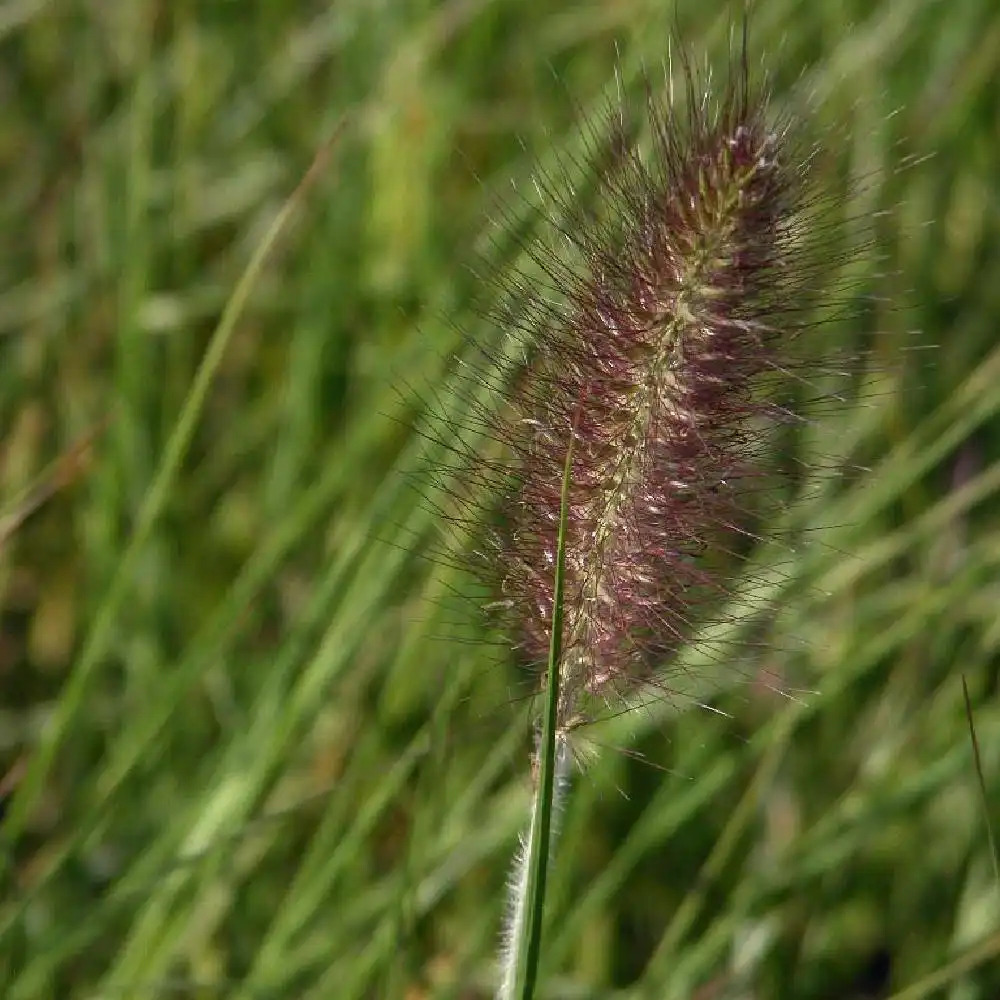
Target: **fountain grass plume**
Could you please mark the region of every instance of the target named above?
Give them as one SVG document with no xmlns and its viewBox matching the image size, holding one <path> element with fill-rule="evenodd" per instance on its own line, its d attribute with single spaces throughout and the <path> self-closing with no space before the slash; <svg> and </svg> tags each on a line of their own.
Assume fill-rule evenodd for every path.
<svg viewBox="0 0 1000 1000">
<path fill-rule="evenodd" d="M 461 426 L 448 444 L 463 460 L 463 474 L 453 481 L 454 509 L 480 533 L 472 558 L 506 615 L 513 643 L 528 662 L 542 664 L 549 701 L 536 753 L 536 803 L 511 881 L 511 901 L 502 957 L 504 998 L 530 996 L 535 982 L 551 815 L 567 782 L 568 738 L 594 705 L 624 699 L 657 680 L 694 630 L 727 596 L 725 566 L 748 539 L 753 510 L 770 487 L 765 458 L 770 429 L 789 418 L 774 388 L 789 377 L 809 384 L 812 376 L 797 348 L 802 335 L 814 329 L 814 288 L 828 263 L 832 201 L 814 192 L 810 175 L 816 150 L 799 142 L 793 120 L 771 115 L 766 88 L 750 78 L 745 25 L 720 92 L 680 54 L 680 94 L 647 83 L 643 124 L 649 143 L 638 144 L 623 106 L 592 130 L 588 156 L 538 178 L 537 187 L 550 206 L 553 238 L 528 245 L 530 266 L 507 281 L 508 298 L 496 317 L 516 350 L 483 350 L 481 363 L 468 369 L 469 384 L 490 390 L 490 404 L 476 397 L 468 411 L 481 443 L 465 448 Z M 594 199 L 579 196 L 583 180 L 597 192 Z"/>
<path fill-rule="evenodd" d="M 773 491 L 766 455 L 775 426 L 791 419 L 775 388 L 785 380 L 807 383 L 816 374 L 798 354 L 802 334 L 816 329 L 811 307 L 818 275 L 828 263 L 830 206 L 811 191 L 809 169 L 816 151 L 799 144 L 791 121 L 769 116 L 766 91 L 751 81 L 744 41 L 720 96 L 682 59 L 683 95 L 663 94 L 648 84 L 644 109 L 649 153 L 640 152 L 625 114 L 609 114 L 579 173 L 596 187 L 596 199 L 579 199 L 568 170 L 552 172 L 537 182 L 554 218 L 555 239 L 528 245 L 532 266 L 506 283 L 511 294 L 495 317 L 516 347 L 505 355 L 487 350 L 467 376 L 471 385 L 488 386 L 494 399 L 472 411 L 480 441 L 463 454 L 464 469 L 451 491 L 464 520 L 479 532 L 470 562 L 492 592 L 522 662 L 543 665 L 549 653 L 563 464 L 572 444 L 566 538 L 566 568 L 560 728 L 566 732 L 590 716 L 593 706 L 615 702 L 666 679 L 661 669 L 726 598 L 733 553 L 746 549 Z"/>
</svg>

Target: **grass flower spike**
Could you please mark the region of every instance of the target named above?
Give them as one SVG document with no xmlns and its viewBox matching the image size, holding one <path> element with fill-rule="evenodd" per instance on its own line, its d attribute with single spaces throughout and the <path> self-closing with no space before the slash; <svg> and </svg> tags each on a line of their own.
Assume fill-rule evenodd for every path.
<svg viewBox="0 0 1000 1000">
<path fill-rule="evenodd" d="M 504 940 L 502 997 L 530 997 L 535 981 L 550 830 L 566 788 L 569 734 L 599 704 L 628 698 L 651 685 L 668 689 L 670 659 L 726 597 L 726 567 L 747 543 L 755 510 L 769 493 L 764 453 L 769 428 L 788 417 L 774 388 L 797 368 L 795 341 L 811 326 L 807 301 L 824 265 L 829 205 L 809 194 L 809 164 L 788 123 L 773 121 L 764 93 L 750 81 L 745 34 L 725 87 L 718 95 L 683 62 L 683 97 L 647 88 L 645 125 L 649 151 L 633 138 L 624 112 L 607 116 L 605 133 L 591 133 L 589 157 L 539 179 L 538 188 L 549 203 L 556 240 L 531 246 L 532 267 L 517 276 L 500 319 L 503 331 L 517 339 L 520 358 L 511 377 L 491 355 L 475 377 L 500 392 L 500 405 L 480 411 L 500 457 L 469 454 L 468 498 L 500 498 L 486 544 L 477 546 L 526 659 L 548 665 L 544 732 L 539 733 L 535 808 L 511 880 L 511 906 Z M 579 196 L 571 167 L 597 187 L 597 207 Z M 810 373 L 793 372 L 799 382 L 811 383 Z"/>
<path fill-rule="evenodd" d="M 612 117 L 600 175 L 603 215 L 572 202 L 573 191 L 559 192 L 550 177 L 545 190 L 561 213 L 560 234 L 572 250 L 563 261 L 541 244 L 532 252 L 549 285 L 520 306 L 519 326 L 529 332 L 525 366 L 490 422 L 489 434 L 504 444 L 505 457 L 490 468 L 495 494 L 501 496 L 502 525 L 487 548 L 489 566 L 525 655 L 533 662 L 543 662 L 550 645 L 554 576 L 563 466 L 573 440 L 568 502 L 560 726 L 569 729 L 593 698 L 607 701 L 652 681 L 704 613 L 724 595 L 724 584 L 710 568 L 735 547 L 734 537 L 746 531 L 748 501 L 763 477 L 758 458 L 763 426 L 783 415 L 768 387 L 791 368 L 790 346 L 804 324 L 798 313 L 811 272 L 804 164 L 790 145 L 788 129 L 768 120 L 763 95 L 751 87 L 744 52 L 721 99 L 700 93 L 687 66 L 685 102 L 650 92 L 646 103 L 653 155 L 643 158 L 627 140 L 625 121 Z"/>
<path fill-rule="evenodd" d="M 479 410 L 500 457 L 471 454 L 464 498 L 475 509 L 480 497 L 500 498 L 486 544 L 476 547 L 526 660 L 547 664 L 547 705 L 537 747 L 535 806 L 513 870 L 499 997 L 531 997 L 537 974 L 545 873 L 554 823 L 568 784 L 569 734 L 597 705 L 628 698 L 651 685 L 669 689 L 669 660 L 726 596 L 725 567 L 746 544 L 768 473 L 762 456 L 769 428 L 788 417 L 774 389 L 797 368 L 795 341 L 811 325 L 806 302 L 823 267 L 828 204 L 809 193 L 809 157 L 797 146 L 790 123 L 771 119 L 765 93 L 750 80 L 744 39 L 719 96 L 683 62 L 683 97 L 647 86 L 645 125 L 649 152 L 633 139 L 624 112 L 608 115 L 606 133 L 594 132 L 579 175 L 597 186 L 596 205 L 580 197 L 569 164 L 537 181 L 552 213 L 555 242 L 539 241 L 528 249 L 534 265 L 517 275 L 500 318 L 504 332 L 517 340 L 520 359 L 508 376 L 499 357 L 490 354 L 474 378 L 500 393 L 499 405 Z"/>
</svg>

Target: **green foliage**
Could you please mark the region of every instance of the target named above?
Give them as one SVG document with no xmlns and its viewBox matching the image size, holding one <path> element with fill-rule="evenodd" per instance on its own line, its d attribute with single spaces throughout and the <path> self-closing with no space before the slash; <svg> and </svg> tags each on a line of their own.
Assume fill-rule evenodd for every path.
<svg viewBox="0 0 1000 1000">
<path fill-rule="evenodd" d="M 533 166 L 580 149 L 574 119 L 594 120 L 607 101 L 618 50 L 625 93 L 666 58 L 670 32 L 723 66 L 733 6 L 627 0 L 622 3 L 205 3 L 16 3 L 0 13 L 4 198 L 0 248 L 0 778 L 21 787 L 1 828 L 0 981 L 8 998 L 466 998 L 490 996 L 508 860 L 528 810 L 530 730 L 521 675 L 483 623 L 462 572 L 430 557 L 453 524 L 411 483 L 436 456 L 419 432 L 427 413 L 461 405 L 450 360 L 468 334 L 489 339 L 480 272 L 509 274 L 535 216 L 508 184 L 527 192 Z M 842 262 L 865 320 L 836 330 L 844 345 L 875 352 L 860 404 L 813 422 L 780 445 L 794 455 L 840 456 L 866 473 L 805 479 L 774 544 L 754 552 L 752 570 L 770 586 L 733 590 L 734 652 L 720 663 L 710 634 L 681 657 L 685 712 L 664 701 L 580 732 L 603 750 L 575 782 L 548 891 L 540 997 L 774 997 L 924 996 L 989 1000 L 1000 994 L 1000 908 L 960 679 L 967 677 L 991 821 L 1000 822 L 1000 380 L 999 13 L 983 0 L 816 3 L 758 0 L 750 40 L 773 77 L 778 108 L 803 112 L 827 149 L 820 172 L 879 252 Z M 288 199 L 332 134 L 333 146 L 295 202 Z M 727 715 L 689 707 L 707 698 Z"/>
</svg>

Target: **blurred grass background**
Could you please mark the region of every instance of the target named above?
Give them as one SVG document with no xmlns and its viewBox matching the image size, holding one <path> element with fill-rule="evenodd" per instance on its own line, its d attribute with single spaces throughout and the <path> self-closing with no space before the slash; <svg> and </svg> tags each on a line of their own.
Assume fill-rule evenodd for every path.
<svg viewBox="0 0 1000 1000">
<path fill-rule="evenodd" d="M 1 827 L 0 994 L 6 998 L 475 998 L 489 996 L 506 869 L 528 801 L 528 724 L 512 668 L 467 603 L 462 575 L 426 559 L 442 528 L 407 482 L 421 467 L 420 400 L 453 406 L 448 360 L 466 333 L 489 339 L 474 258 L 498 276 L 516 264 L 531 212 L 492 228 L 498 197 L 553 155 L 577 149 L 576 120 L 597 114 L 620 61 L 627 92 L 637 96 L 637 68 L 662 64 L 671 30 L 696 54 L 723 66 L 734 6 L 690 0 L 523 4 L 510 0 L 279 2 L 9 0 L 0 7 L 0 162 L 4 163 L 0 250 L 0 789 L 20 788 Z M 781 527 L 817 544 L 753 555 L 760 575 L 782 562 L 769 591 L 750 595 L 768 629 L 714 685 L 719 714 L 657 706 L 600 738 L 633 750 L 603 752 L 576 785 L 553 878 L 543 996 L 554 998 L 995 998 L 1000 995 L 1000 903 L 963 705 L 961 675 L 971 690 L 992 825 L 1000 823 L 1000 340 L 1000 11 L 988 0 L 758 1 L 750 40 L 773 76 L 778 108 L 816 101 L 808 129 L 833 138 L 820 169 L 879 250 L 847 264 L 859 319 L 835 330 L 843 345 L 875 346 L 882 376 L 862 404 L 809 425 L 795 446 L 872 468 L 866 476 L 821 477 Z M 233 293 L 291 193 L 344 116 L 348 122 L 243 299 Z M 756 674 L 816 692 L 784 700 L 742 680 Z M 933 159 L 900 173 L 898 162 L 931 154 Z"/>
</svg>

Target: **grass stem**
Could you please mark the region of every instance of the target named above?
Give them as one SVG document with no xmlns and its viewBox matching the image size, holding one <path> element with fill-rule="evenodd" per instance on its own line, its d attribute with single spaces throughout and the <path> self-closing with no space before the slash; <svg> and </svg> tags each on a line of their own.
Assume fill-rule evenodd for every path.
<svg viewBox="0 0 1000 1000">
<path fill-rule="evenodd" d="M 566 738 L 559 725 L 566 534 L 573 451 L 572 435 L 564 466 L 557 545 L 551 637 L 547 676 L 545 713 L 537 751 L 537 780 L 527 838 L 518 851 L 511 880 L 511 899 L 501 958 L 501 982 L 498 1000 L 532 1000 L 537 979 L 548 865 L 554 834 L 553 816 L 560 810 L 568 780 L 569 754 Z"/>
</svg>

